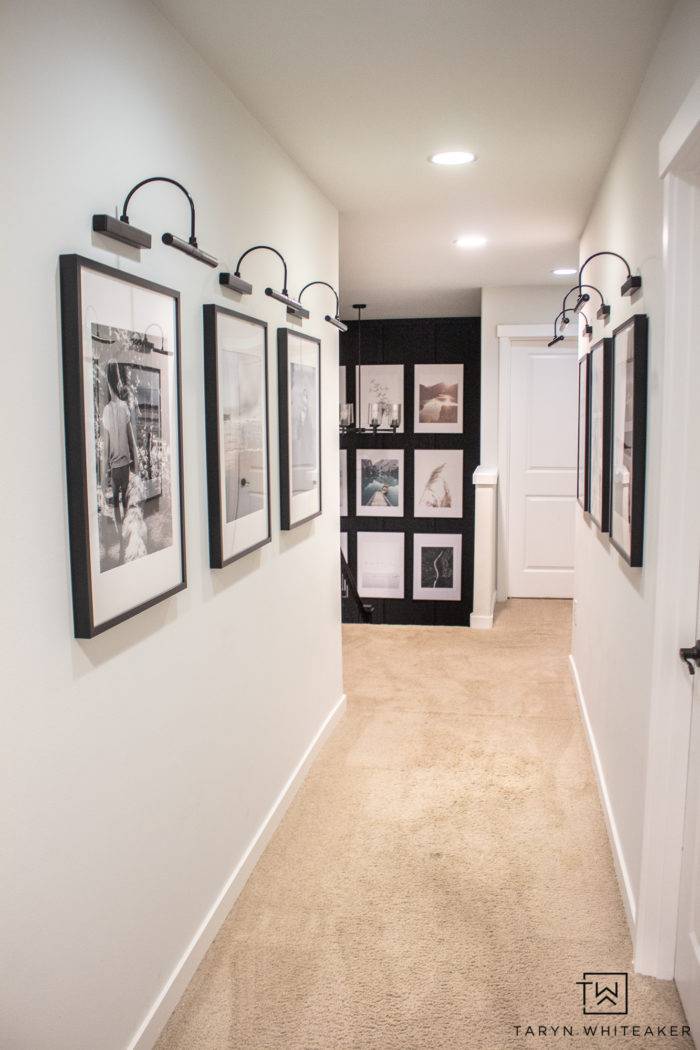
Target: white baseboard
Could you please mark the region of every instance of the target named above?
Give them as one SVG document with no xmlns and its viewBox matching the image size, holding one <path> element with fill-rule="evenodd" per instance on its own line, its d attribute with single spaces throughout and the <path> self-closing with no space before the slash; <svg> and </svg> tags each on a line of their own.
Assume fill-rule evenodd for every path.
<svg viewBox="0 0 700 1050">
<path fill-rule="evenodd" d="M 233 905 L 240 894 L 260 857 L 306 776 L 314 760 L 346 709 L 346 696 L 343 695 L 320 728 L 263 822 L 257 834 L 221 892 L 163 989 L 134 1038 L 129 1044 L 128 1050 L 151 1050 Z"/>
<path fill-rule="evenodd" d="M 572 654 L 570 654 L 569 661 L 588 742 L 593 761 L 600 798 L 606 822 L 614 864 L 629 926 L 634 940 L 637 911 L 637 905 L 631 881 L 625 860 L 608 792 L 602 764 L 593 732 L 576 665 Z"/>
<path fill-rule="evenodd" d="M 496 601 L 496 591 L 494 591 L 491 598 L 491 609 L 490 614 L 478 614 L 474 612 L 470 613 L 469 627 L 476 629 L 491 629 L 493 626 L 494 613 Z"/>
</svg>

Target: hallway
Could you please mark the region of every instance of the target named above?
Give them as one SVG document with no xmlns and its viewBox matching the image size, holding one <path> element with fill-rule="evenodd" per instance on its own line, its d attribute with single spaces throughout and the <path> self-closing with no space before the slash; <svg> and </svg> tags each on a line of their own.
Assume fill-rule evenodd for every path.
<svg viewBox="0 0 700 1050">
<path fill-rule="evenodd" d="M 158 1042 L 156 1050 L 509 1050 L 520 1045 L 608 1047 L 692 1047 L 674 985 L 633 974 L 628 932 L 589 755 L 568 666 L 571 631 L 571 602 L 515 600 L 498 608 L 493 631 L 352 625 L 343 627 L 347 714 L 328 741 Z M 628 1014 L 583 1016 L 583 975 L 629 973 Z"/>
</svg>

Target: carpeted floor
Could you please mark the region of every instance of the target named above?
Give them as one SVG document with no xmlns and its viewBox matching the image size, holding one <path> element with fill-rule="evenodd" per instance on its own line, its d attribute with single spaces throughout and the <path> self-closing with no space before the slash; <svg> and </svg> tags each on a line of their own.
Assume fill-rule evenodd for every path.
<svg viewBox="0 0 700 1050">
<path fill-rule="evenodd" d="M 632 974 L 631 947 L 590 760 L 568 667 L 571 602 L 518 600 L 499 608 L 494 630 L 350 625 L 343 628 L 348 712 L 322 752 L 158 1042 L 158 1050 L 504 1050 L 521 1047 L 692 1048 L 674 984 Z M 583 1015 L 583 975 L 629 973 L 628 1015 Z M 586 986 L 589 1006 L 596 988 Z"/>
</svg>

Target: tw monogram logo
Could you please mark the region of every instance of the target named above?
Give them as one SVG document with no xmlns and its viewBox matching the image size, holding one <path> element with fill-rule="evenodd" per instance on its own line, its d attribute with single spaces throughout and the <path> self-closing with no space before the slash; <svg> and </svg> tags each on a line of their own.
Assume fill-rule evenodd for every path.
<svg viewBox="0 0 700 1050">
<path fill-rule="evenodd" d="M 583 987 L 583 1015 L 626 1015 L 628 1011 L 628 973 L 583 973 L 583 981 L 575 982 Z"/>
</svg>

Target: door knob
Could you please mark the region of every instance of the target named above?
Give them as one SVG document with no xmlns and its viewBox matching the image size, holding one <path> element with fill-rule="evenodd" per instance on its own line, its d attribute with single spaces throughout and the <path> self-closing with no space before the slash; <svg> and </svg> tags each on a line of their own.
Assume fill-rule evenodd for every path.
<svg viewBox="0 0 700 1050">
<path fill-rule="evenodd" d="M 695 666 L 700 666 L 700 640 L 697 640 L 694 646 L 689 648 L 681 648 L 679 651 L 680 658 L 687 664 L 690 675 L 695 675 Z"/>
</svg>

